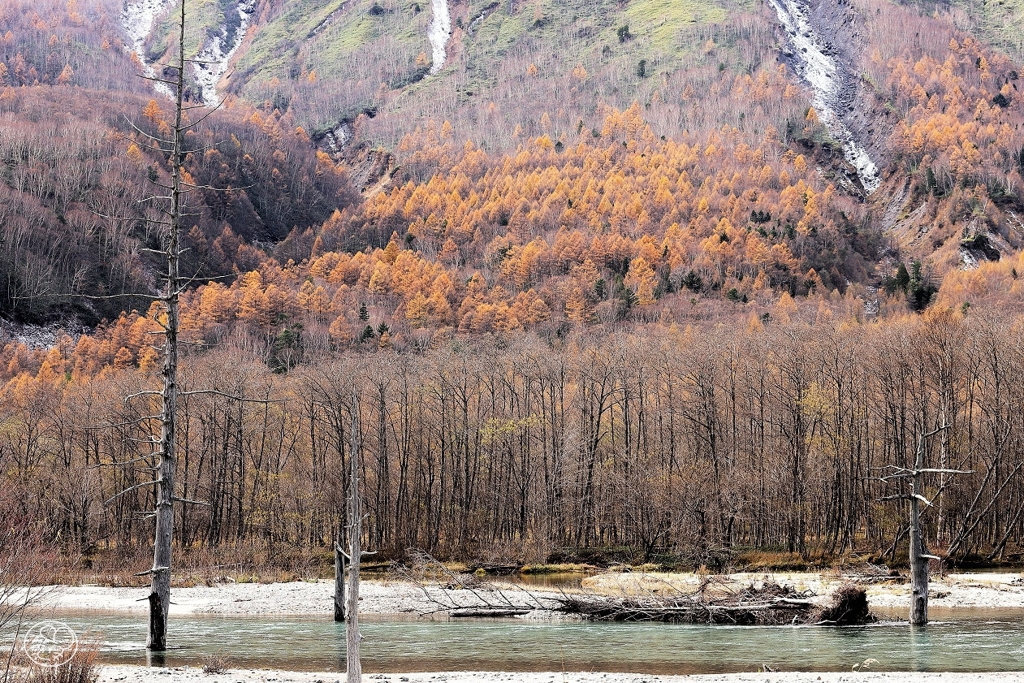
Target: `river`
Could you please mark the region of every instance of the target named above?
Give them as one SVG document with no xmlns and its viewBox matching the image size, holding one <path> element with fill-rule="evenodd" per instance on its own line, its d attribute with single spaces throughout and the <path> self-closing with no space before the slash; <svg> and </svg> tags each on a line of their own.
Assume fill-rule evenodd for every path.
<svg viewBox="0 0 1024 683">
<path fill-rule="evenodd" d="M 766 664 L 775 670 L 846 671 L 870 658 L 878 661 L 870 668 L 881 671 L 1024 671 L 1024 613 L 1018 610 L 960 610 L 954 617 L 935 611 L 936 621 L 923 628 L 912 628 L 904 622 L 886 622 L 864 627 L 744 627 L 650 624 L 609 624 L 527 621 L 517 619 L 389 620 L 363 618 L 362 661 L 365 672 L 394 672 L 462 670 L 527 671 L 595 671 L 670 674 L 751 672 Z M 233 667 L 344 671 L 344 625 L 317 618 L 230 618 L 196 616 L 171 618 L 169 641 L 174 647 L 156 664 L 195 666 L 214 653 L 228 656 Z M 145 618 L 103 614 L 79 614 L 58 617 L 81 634 L 90 633 L 102 643 L 101 660 L 106 663 L 147 664 Z"/>
</svg>

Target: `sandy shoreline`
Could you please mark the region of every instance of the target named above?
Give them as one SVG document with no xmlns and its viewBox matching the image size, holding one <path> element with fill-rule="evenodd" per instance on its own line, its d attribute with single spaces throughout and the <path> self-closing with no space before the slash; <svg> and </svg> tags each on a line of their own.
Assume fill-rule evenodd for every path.
<svg viewBox="0 0 1024 683">
<path fill-rule="evenodd" d="M 799 672 L 716 674 L 679 676 L 560 671 L 539 673 L 484 672 L 453 672 L 364 674 L 363 683 L 801 683 L 897 683 L 961 683 L 1024 683 L 1024 672 L 1008 673 Z M 172 590 L 172 615 L 264 616 L 277 615 L 325 616 L 331 614 L 333 582 L 317 581 L 268 584 L 236 583 L 229 582 Z M 195 667 L 155 668 L 127 665 L 103 665 L 98 683 L 343 683 L 344 673 L 238 669 L 210 675 Z M 932 582 L 932 606 L 938 609 L 1024 609 L 1024 583 L 1018 573 L 949 574 Z M 49 609 L 55 612 L 145 613 L 147 588 L 111 588 L 92 585 L 56 588 Z M 414 618 L 439 609 L 419 585 L 400 581 L 363 580 L 361 592 L 361 611 L 368 616 Z M 692 589 L 701 579 L 694 575 L 625 574 L 601 574 L 584 580 L 584 589 L 604 593 L 653 593 Z M 723 590 L 769 579 L 802 590 L 811 590 L 823 598 L 849 578 L 831 574 L 795 573 L 771 575 L 738 575 L 716 578 L 716 584 Z M 909 605 L 909 585 L 900 583 L 869 585 L 869 604 L 882 609 L 896 609 Z M 473 591 L 431 588 L 432 595 L 467 607 L 479 602 Z M 556 593 L 531 590 L 532 596 L 542 602 Z M 522 594 L 506 586 L 510 599 L 522 599 Z M 540 611 L 533 618 L 556 618 L 553 613 Z"/>
<path fill-rule="evenodd" d="M 170 615 L 265 616 L 324 616 L 333 614 L 333 582 L 321 580 L 266 584 L 246 583 L 219 583 L 214 585 L 172 589 Z M 411 583 L 395 581 L 362 580 L 360 590 L 360 612 L 365 615 L 406 616 L 413 618 L 444 612 L 441 604 L 471 608 L 486 604 L 470 590 L 447 590 L 434 586 L 425 589 Z M 95 586 L 56 586 L 45 608 L 56 613 L 67 612 L 147 613 L 149 604 L 144 600 L 150 588 L 115 588 Z M 502 601 L 501 594 L 516 602 L 528 601 L 539 610 L 554 604 L 545 599 L 555 594 L 531 591 L 529 597 L 518 590 L 505 588 L 500 591 L 480 592 L 496 605 Z"/>
<path fill-rule="evenodd" d="M 364 674 L 362 680 L 366 683 L 656 683 L 837 683 L 847 682 L 868 683 L 967 683 L 1024 683 L 1024 673 L 889 673 L 867 672 L 827 673 L 806 672 L 721 674 L 680 676 L 664 676 L 632 674 L 560 672 L 527 673 L 488 672 L 437 672 L 433 673 Z M 170 669 L 153 669 L 137 666 L 103 666 L 98 683 L 189 683 L 195 681 L 217 683 L 343 683 L 346 675 L 335 672 L 295 672 L 260 670 L 232 670 L 221 674 L 209 675 L 194 667 L 182 667 Z"/>
<path fill-rule="evenodd" d="M 333 582 L 325 581 L 296 582 L 265 584 L 228 582 L 172 590 L 171 615 L 203 614 L 245 616 L 282 615 L 328 615 L 332 613 Z M 949 574 L 932 581 L 930 606 L 938 609 L 979 608 L 1024 609 L 1024 581 L 1018 573 Z M 428 588 L 429 595 L 418 585 L 400 581 L 363 580 L 361 588 L 361 612 L 365 614 L 418 616 L 439 611 L 439 605 L 430 598 L 471 608 L 482 603 L 473 591 Z M 47 607 L 55 612 L 84 611 L 127 613 L 143 613 L 149 608 L 144 599 L 149 588 L 116 588 L 97 586 L 56 587 Z M 700 578 L 692 574 L 608 573 L 584 579 L 584 589 L 606 594 L 651 593 L 695 590 Z M 786 573 L 767 576 L 760 574 L 742 574 L 715 578 L 723 591 L 770 579 L 803 590 L 811 590 L 822 598 L 849 579 L 844 577 L 811 573 Z M 909 606 L 909 585 L 905 583 L 884 583 L 867 586 L 869 603 L 872 607 L 896 609 Z M 557 593 L 530 588 L 529 596 L 516 587 L 503 586 L 502 591 L 510 601 L 537 603 L 538 609 L 548 606 Z M 499 602 L 502 595 L 481 590 L 488 600 Z"/>
</svg>

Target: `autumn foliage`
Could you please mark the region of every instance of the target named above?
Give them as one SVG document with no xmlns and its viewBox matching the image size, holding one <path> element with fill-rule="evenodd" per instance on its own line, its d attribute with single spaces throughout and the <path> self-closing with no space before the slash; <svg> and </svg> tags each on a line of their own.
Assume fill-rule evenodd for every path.
<svg viewBox="0 0 1024 683">
<path fill-rule="evenodd" d="M 796 551 L 896 553 L 904 519 L 876 468 L 910 463 L 917 437 L 943 423 L 952 426 L 926 454 L 931 465 L 972 470 L 954 483 L 930 482 L 937 505 L 927 522 L 929 542 L 939 552 L 1005 557 L 1021 551 L 1024 499 L 1021 460 L 1024 361 L 1019 350 L 1024 296 L 1024 104 L 1019 67 L 940 17 L 861 0 L 864 41 L 852 121 L 882 169 L 880 188 L 870 196 L 776 50 L 776 37 L 758 14 L 692 30 L 686 54 L 638 72 L 610 47 L 564 65 L 530 42 L 509 53 L 491 87 L 471 92 L 443 76 L 422 83 L 423 107 L 411 114 L 403 87 L 364 77 L 346 98 L 380 104 L 350 121 L 358 140 L 342 151 L 300 123 L 333 124 L 343 76 L 302 72 L 296 82 L 243 88 L 263 101 L 229 100 L 187 137 L 188 227 L 182 269 L 192 280 L 182 296 L 183 386 L 215 389 L 182 400 L 181 496 L 211 505 L 179 510 L 181 544 L 200 549 L 231 545 L 317 547 L 329 542 L 341 521 L 353 389 L 358 395 L 371 544 L 391 555 L 415 545 L 445 555 L 540 559 L 558 547 L 624 546 L 639 559 L 752 544 Z M 156 209 L 143 199 L 167 180 L 167 152 L 146 142 L 168 132 L 169 105 L 143 85 L 115 85 L 138 67 L 115 34 L 117 6 L 6 2 L 0 13 L 0 317 L 22 323 L 82 322 L 45 347 L 4 339 L 0 354 L 0 482 L 56 542 L 83 552 L 144 546 L 151 532 L 138 515 L 153 503 L 146 487 L 113 497 L 145 480 L 154 409 L 145 392 L 158 384 L 160 307 L 150 305 L 158 284 Z M 358 193 L 348 178 L 365 177 L 369 157 L 388 160 Z M 469 64 L 455 52 L 450 73 Z M 375 75 L 388 64 L 368 56 Z"/>
</svg>

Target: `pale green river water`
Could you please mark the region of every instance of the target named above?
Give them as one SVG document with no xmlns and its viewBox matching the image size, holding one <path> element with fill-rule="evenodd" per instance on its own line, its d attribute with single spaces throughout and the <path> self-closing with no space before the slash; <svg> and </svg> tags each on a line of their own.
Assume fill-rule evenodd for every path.
<svg viewBox="0 0 1024 683">
<path fill-rule="evenodd" d="M 953 671 L 1024 671 L 1024 610 L 960 611 L 953 613 L 932 612 L 936 621 L 923 628 L 913 628 L 904 623 L 886 622 L 864 627 L 740 627 L 651 624 L 609 624 L 530 622 L 516 619 L 431 621 L 364 621 L 362 657 L 365 672 L 395 672 L 460 670 L 551 671 L 597 671 L 666 674 L 748 672 L 765 665 L 777 670 L 849 671 L 857 663 L 874 658 L 873 670 Z M 171 620 L 169 641 L 174 647 L 162 659 L 150 660 L 144 648 L 146 625 L 145 616 L 92 614 L 57 617 L 81 633 L 90 633 L 102 643 L 101 660 L 108 663 L 181 665 L 199 664 L 210 654 L 226 654 L 234 667 L 344 671 L 344 625 L 317 618 L 176 617 Z"/>
</svg>

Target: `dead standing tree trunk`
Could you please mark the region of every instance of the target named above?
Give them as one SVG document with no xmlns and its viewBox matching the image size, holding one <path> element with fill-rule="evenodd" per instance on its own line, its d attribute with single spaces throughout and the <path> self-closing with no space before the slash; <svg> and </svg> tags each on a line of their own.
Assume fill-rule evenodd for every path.
<svg viewBox="0 0 1024 683">
<path fill-rule="evenodd" d="M 928 562 L 932 559 L 942 559 L 926 552 L 921 523 L 921 513 L 920 504 L 930 507 L 931 503 L 924 495 L 924 473 L 951 474 L 969 474 L 971 471 L 924 467 L 924 458 L 927 439 L 947 429 L 950 425 L 944 425 L 919 436 L 914 467 L 910 469 L 894 466 L 890 466 L 892 474 L 881 477 L 882 482 L 898 479 L 910 478 L 911 493 L 886 496 L 882 500 L 909 500 L 911 509 L 909 555 L 911 579 L 911 601 L 909 620 L 912 625 L 925 625 L 928 621 L 928 589 L 929 579 Z"/>
<path fill-rule="evenodd" d="M 912 492 L 910 496 L 911 517 L 909 555 L 911 578 L 911 602 L 909 618 L 912 625 L 925 625 L 928 620 L 928 586 L 929 582 L 928 561 L 934 557 L 926 553 L 924 543 L 920 517 L 920 500 L 928 501 L 922 493 L 924 489 L 922 471 L 924 462 L 925 434 L 919 438 L 911 482 Z"/>
<path fill-rule="evenodd" d="M 362 515 L 360 484 L 360 465 L 361 439 L 359 419 L 359 397 L 353 387 L 350 431 L 351 441 L 349 495 L 348 499 L 349 569 L 346 603 L 346 647 L 347 683 L 361 683 L 362 676 L 360 654 L 361 635 L 359 629 L 358 610 L 361 558 L 364 553 L 361 549 Z M 340 582 L 336 576 L 336 591 Z M 338 599 L 336 592 L 336 605 Z"/>
<path fill-rule="evenodd" d="M 335 622 L 347 622 L 346 634 L 349 680 L 359 680 L 360 671 L 359 654 L 358 598 L 360 561 L 363 554 L 361 547 L 362 515 L 360 489 L 360 462 L 361 442 L 359 412 L 361 391 L 355 377 L 359 372 L 348 367 L 330 367 L 325 371 L 313 373 L 308 377 L 308 387 L 314 402 L 324 407 L 331 416 L 332 429 L 337 438 L 335 445 L 338 452 L 340 470 L 345 470 L 345 411 L 348 410 L 349 428 L 348 434 L 349 470 L 348 488 L 345 496 L 347 509 L 345 522 L 341 524 L 333 543 L 334 550 L 335 584 L 333 603 Z M 346 591 L 345 565 L 346 559 L 349 563 L 348 588 Z M 354 668 L 356 678 L 352 679 Z"/>
<path fill-rule="evenodd" d="M 334 622 L 345 622 L 345 588 L 344 565 L 345 552 L 342 546 L 343 539 L 336 539 L 334 546 L 335 588 L 334 599 Z"/>
<path fill-rule="evenodd" d="M 358 479 L 358 461 L 359 439 L 356 433 L 357 428 L 354 407 L 353 410 L 353 444 L 351 462 L 349 510 L 349 557 L 350 561 L 348 583 L 346 633 L 346 645 L 347 679 L 348 683 L 361 683 L 360 636 L 358 619 L 359 577 L 361 561 L 361 508 Z"/>
<path fill-rule="evenodd" d="M 148 597 L 150 612 L 147 648 L 156 651 L 165 651 L 169 610 L 174 516 L 176 447 L 179 304 L 181 282 L 179 268 L 180 243 L 184 193 L 183 186 L 184 135 L 186 127 L 183 120 L 184 76 L 185 58 L 184 54 L 185 2 L 180 9 L 177 75 L 171 84 L 175 89 L 175 117 L 170 154 L 171 183 L 169 189 L 168 232 L 164 254 L 167 266 L 165 292 L 161 298 L 165 311 L 161 403 L 161 432 L 159 444 L 154 546 L 151 591 Z"/>
<path fill-rule="evenodd" d="M 213 112 L 209 112 L 196 122 L 186 122 L 185 91 L 185 50 L 186 9 L 182 2 L 177 23 L 179 33 L 176 72 L 170 80 L 155 76 L 142 76 L 172 89 L 174 104 L 174 121 L 171 139 L 158 138 L 134 126 L 137 132 L 150 140 L 152 148 L 168 154 L 170 185 L 155 184 L 167 191 L 166 195 L 148 196 L 141 202 L 167 202 L 161 219 L 146 221 L 166 228 L 163 249 L 157 252 L 166 261 L 163 292 L 154 298 L 163 305 L 163 318 L 156 319 L 163 329 L 163 346 L 162 387 L 160 391 L 143 391 L 128 397 L 159 395 L 161 406 L 159 415 L 147 416 L 144 420 L 155 419 L 160 422 L 160 438 L 152 440 L 155 449 L 143 459 L 156 458 L 156 479 L 119 492 L 115 498 L 136 489 L 155 484 L 156 494 L 153 567 L 139 575 L 151 574 L 151 590 L 147 598 L 150 606 L 147 650 L 166 651 L 171 576 L 174 515 L 174 502 L 208 505 L 204 502 L 178 498 L 175 494 L 178 400 L 191 395 L 211 393 L 242 401 L 249 399 L 213 390 L 180 392 L 178 386 L 179 340 L 179 298 L 188 281 L 180 275 L 180 259 L 182 252 L 182 220 L 195 214 L 186 213 L 186 201 L 191 185 L 186 180 L 184 165 L 187 154 L 185 134 Z"/>
</svg>

